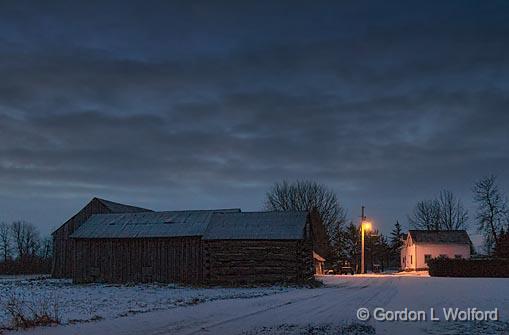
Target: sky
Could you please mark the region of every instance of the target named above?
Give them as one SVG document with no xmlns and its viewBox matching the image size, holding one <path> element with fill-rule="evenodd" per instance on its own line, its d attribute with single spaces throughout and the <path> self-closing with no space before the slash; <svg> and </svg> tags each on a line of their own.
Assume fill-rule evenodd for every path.
<svg viewBox="0 0 509 335">
<path fill-rule="evenodd" d="M 179 2 L 163 1 L 115 2 L 99 1 L 67 2 L 13 1 L 0 3 L 0 221 L 21 219 L 34 223 L 45 234 L 58 227 L 95 196 L 158 210 L 221 208 L 263 209 L 265 194 L 275 181 L 307 179 L 322 183 L 333 189 L 352 220 L 359 219 L 362 204 L 378 229 L 389 234 L 396 219 L 407 229 L 407 216 L 417 201 L 436 196 L 442 188 L 453 191 L 470 210 L 470 225 L 475 231 L 472 184 L 486 174 L 497 174 L 501 189 L 509 193 L 509 1 L 283 1 Z"/>
</svg>

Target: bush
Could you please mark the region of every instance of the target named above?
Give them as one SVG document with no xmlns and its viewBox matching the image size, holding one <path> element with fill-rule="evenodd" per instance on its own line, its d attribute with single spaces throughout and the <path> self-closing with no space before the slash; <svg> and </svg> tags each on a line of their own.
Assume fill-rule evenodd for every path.
<svg viewBox="0 0 509 335">
<path fill-rule="evenodd" d="M 43 274 L 47 274 L 51 273 L 51 259 L 46 259 L 38 257 L 33 257 L 28 259 L 24 259 L 8 260 L 0 263 L 0 274 L 7 275 L 22 275 Z"/>
<path fill-rule="evenodd" d="M 8 314 L 11 316 L 12 329 L 24 329 L 41 326 L 55 325 L 60 324 L 59 311 L 59 306 L 57 300 L 48 298 L 46 300 L 34 301 L 27 301 L 14 294 L 7 299 L 3 306 Z"/>
<path fill-rule="evenodd" d="M 428 262 L 430 276 L 443 277 L 509 277 L 509 259 L 502 259 L 498 258 L 492 259 L 458 259 L 436 258 L 429 261 Z"/>
<path fill-rule="evenodd" d="M 498 238 L 495 249 L 495 255 L 496 257 L 505 258 L 509 258 L 509 231 L 507 232 L 502 232 Z"/>
</svg>

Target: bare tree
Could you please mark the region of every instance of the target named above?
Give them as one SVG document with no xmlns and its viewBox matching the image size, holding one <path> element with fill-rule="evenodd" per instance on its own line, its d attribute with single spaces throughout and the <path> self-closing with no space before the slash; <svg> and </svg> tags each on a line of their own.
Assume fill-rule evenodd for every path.
<svg viewBox="0 0 509 335">
<path fill-rule="evenodd" d="M 316 209 L 324 225 L 314 226 L 314 237 L 317 248 L 317 252 L 326 258 L 331 264 L 336 262 L 340 258 L 341 240 L 341 230 L 346 221 L 346 211 L 339 203 L 335 193 L 324 185 L 309 181 L 298 181 L 291 183 L 285 181 L 275 184 L 267 194 L 266 202 L 265 206 L 267 210 L 282 211 L 309 211 Z"/>
<path fill-rule="evenodd" d="M 412 213 L 408 218 L 410 224 L 413 228 L 425 230 L 449 230 L 466 229 L 468 218 L 468 212 L 464 207 L 461 200 L 457 199 L 451 191 L 444 190 L 440 192 L 438 199 L 419 201 L 416 205 Z"/>
<path fill-rule="evenodd" d="M 16 221 L 11 224 L 11 229 L 17 253 L 19 258 L 32 257 L 36 254 L 40 246 L 40 238 L 39 233 L 36 227 L 32 224 L 27 222 L 21 221 Z"/>
<path fill-rule="evenodd" d="M 454 196 L 453 192 L 446 190 L 441 191 L 438 199 L 439 211 L 439 225 L 441 230 L 450 230 L 467 229 L 468 211 L 464 207 L 461 201 Z"/>
<path fill-rule="evenodd" d="M 24 234 L 25 236 L 24 227 L 24 223 L 21 221 L 16 221 L 11 224 L 12 236 L 15 247 L 16 248 L 17 256 L 21 258 L 23 256 L 24 250 Z"/>
<path fill-rule="evenodd" d="M 340 205 L 335 193 L 324 185 L 309 181 L 297 181 L 293 183 L 289 183 L 286 181 L 275 184 L 267 194 L 265 207 L 267 210 L 280 211 L 296 210 L 299 211 L 309 211 L 316 208 L 326 228 L 329 238 L 333 236 L 338 227 L 342 225 L 346 222 L 346 210 Z"/>
<path fill-rule="evenodd" d="M 496 180 L 496 176 L 491 175 L 483 178 L 474 184 L 473 190 L 474 196 L 474 200 L 477 204 L 476 220 L 478 225 L 478 229 L 484 236 L 486 250 L 491 254 L 498 238 L 498 234 L 508 220 L 509 215 L 507 203 L 507 199 L 499 189 Z"/>
<path fill-rule="evenodd" d="M 3 222 L 1 223 L 0 224 L 0 248 L 1 256 L 4 262 L 6 262 L 11 256 L 11 231 L 10 227 L 7 223 Z"/>
<path fill-rule="evenodd" d="M 423 201 L 419 201 L 414 208 L 412 214 L 408 216 L 408 220 L 410 224 L 410 226 L 416 229 L 427 230 L 441 230 L 440 221 L 440 203 L 436 200 L 425 200 Z"/>
<path fill-rule="evenodd" d="M 26 227 L 25 246 L 25 254 L 29 256 L 30 257 L 35 256 L 38 252 L 41 246 L 41 241 L 40 234 L 37 228 L 32 224 L 28 223 Z"/>
<path fill-rule="evenodd" d="M 53 241 L 51 237 L 44 237 L 46 238 L 42 239 L 40 251 L 39 250 L 39 255 L 42 259 L 46 260 L 50 259 L 53 255 Z"/>
</svg>

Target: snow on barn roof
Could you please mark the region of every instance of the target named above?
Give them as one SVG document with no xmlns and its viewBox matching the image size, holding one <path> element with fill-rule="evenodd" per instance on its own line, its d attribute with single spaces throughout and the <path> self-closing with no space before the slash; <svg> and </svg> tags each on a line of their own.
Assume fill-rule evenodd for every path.
<svg viewBox="0 0 509 335">
<path fill-rule="evenodd" d="M 213 215 L 210 223 L 203 237 L 204 240 L 249 239 L 257 239 L 261 240 L 268 239 L 294 240 L 302 239 L 304 234 L 304 230 L 307 220 L 308 212 L 302 211 L 303 212 L 296 211 L 292 212 L 245 212 L 217 214 Z"/>
<path fill-rule="evenodd" d="M 130 213 L 114 214 L 97 214 L 92 216 L 71 235 L 71 238 L 126 238 L 149 237 L 171 237 L 194 236 L 201 236 L 207 227 L 213 213 L 218 212 L 239 212 L 241 209 L 220 209 L 218 210 L 197 210 L 175 211 Z"/>
<path fill-rule="evenodd" d="M 114 214 L 97 214 L 92 216 L 72 234 L 70 238 L 144 238 L 167 237 L 202 236 L 207 240 L 230 239 L 280 239 L 285 240 L 302 239 L 307 218 L 308 212 L 240 212 L 240 209 L 222 209 L 218 210 L 200 210 L 132 213 Z"/>
<path fill-rule="evenodd" d="M 470 244 L 471 242 L 467 232 L 464 230 L 435 231 L 421 230 L 409 230 L 409 234 L 414 242 L 419 243 L 440 243 L 463 244 Z"/>
</svg>

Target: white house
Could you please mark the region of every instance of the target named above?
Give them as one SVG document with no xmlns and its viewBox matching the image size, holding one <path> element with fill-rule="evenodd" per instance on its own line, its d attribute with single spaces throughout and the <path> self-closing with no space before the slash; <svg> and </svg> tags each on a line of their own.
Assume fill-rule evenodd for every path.
<svg viewBox="0 0 509 335">
<path fill-rule="evenodd" d="M 405 271 L 416 271 L 428 269 L 427 260 L 438 257 L 457 258 L 461 258 L 466 259 L 470 258 L 470 250 L 471 242 L 466 230 L 437 231 L 417 230 L 409 230 L 401 249 L 401 269 Z"/>
</svg>

